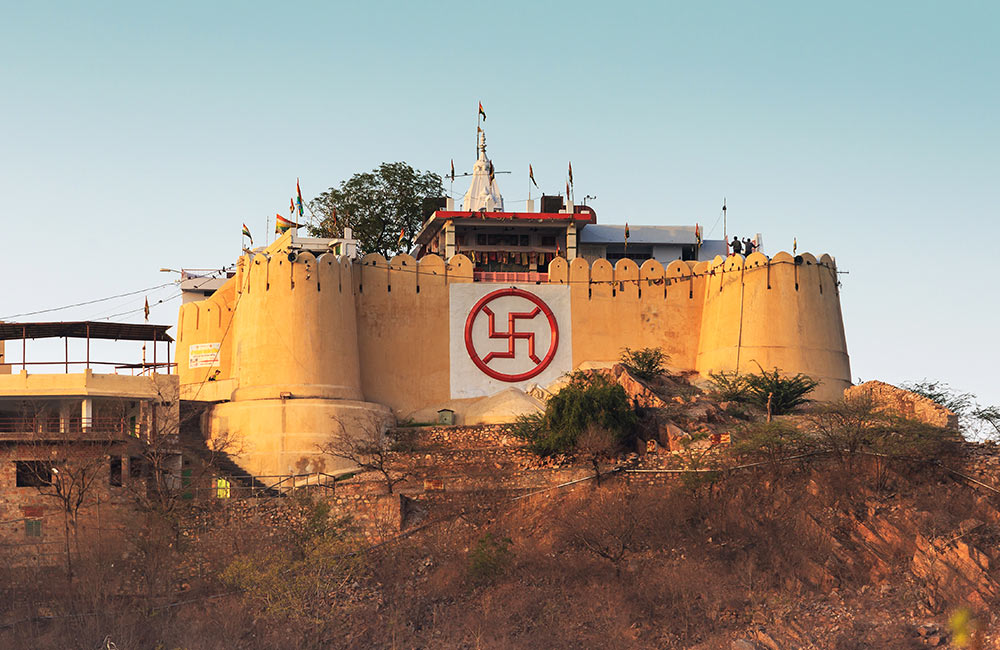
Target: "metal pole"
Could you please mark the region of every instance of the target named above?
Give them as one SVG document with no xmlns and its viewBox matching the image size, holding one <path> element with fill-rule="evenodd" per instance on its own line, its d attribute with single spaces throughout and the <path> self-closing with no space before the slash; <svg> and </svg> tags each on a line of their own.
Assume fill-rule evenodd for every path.
<svg viewBox="0 0 1000 650">
<path fill-rule="evenodd" d="M 68 375 L 68 336 L 64 337 L 65 349 L 65 370 Z"/>
<path fill-rule="evenodd" d="M 156 374 L 157 362 L 157 347 L 156 330 L 154 330 L 153 335 L 153 368 L 152 372 Z"/>
<path fill-rule="evenodd" d="M 26 371 L 26 327 L 22 325 L 22 371 Z"/>
<path fill-rule="evenodd" d="M 86 326 L 86 367 L 89 371 L 90 367 L 90 327 L 89 322 Z"/>
</svg>

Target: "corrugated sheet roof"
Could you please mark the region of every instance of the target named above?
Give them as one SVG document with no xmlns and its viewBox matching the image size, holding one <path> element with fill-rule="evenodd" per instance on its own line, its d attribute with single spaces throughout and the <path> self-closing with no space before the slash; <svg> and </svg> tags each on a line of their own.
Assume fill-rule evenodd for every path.
<svg viewBox="0 0 1000 650">
<path fill-rule="evenodd" d="M 92 339 L 154 341 L 174 341 L 166 332 L 172 325 L 137 324 L 100 321 L 79 321 L 75 322 L 46 322 L 16 323 L 6 322 L 0 323 L 0 340 L 11 340 L 25 338 L 35 339 L 42 338 L 88 338 Z"/>
</svg>

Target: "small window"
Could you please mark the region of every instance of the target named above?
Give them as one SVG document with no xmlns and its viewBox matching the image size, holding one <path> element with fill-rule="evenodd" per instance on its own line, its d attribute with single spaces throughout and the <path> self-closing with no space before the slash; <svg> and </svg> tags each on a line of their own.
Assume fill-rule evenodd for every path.
<svg viewBox="0 0 1000 650">
<path fill-rule="evenodd" d="M 41 520 L 37 519 L 25 519 L 25 537 L 36 538 L 41 537 Z"/>
<path fill-rule="evenodd" d="M 109 474 L 109 485 L 115 487 L 121 487 L 123 484 L 123 463 L 121 457 L 113 457 L 110 459 Z"/>
<path fill-rule="evenodd" d="M 15 461 L 16 471 L 16 487 L 42 487 L 51 485 L 52 481 L 52 463 L 44 461 Z"/>
<path fill-rule="evenodd" d="M 556 245 L 556 236 L 541 236 L 541 245 L 544 246 L 551 247 Z"/>
</svg>

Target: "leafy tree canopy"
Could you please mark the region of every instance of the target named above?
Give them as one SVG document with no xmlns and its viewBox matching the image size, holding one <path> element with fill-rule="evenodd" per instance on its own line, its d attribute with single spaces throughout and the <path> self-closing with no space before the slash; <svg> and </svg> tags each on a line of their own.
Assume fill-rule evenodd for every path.
<svg viewBox="0 0 1000 650">
<path fill-rule="evenodd" d="M 409 249 L 423 221 L 422 207 L 424 198 L 443 196 L 442 178 L 433 172 L 416 170 L 404 162 L 382 164 L 372 172 L 357 173 L 337 187 L 332 187 L 308 203 L 316 222 L 308 228 L 313 237 L 342 237 L 344 226 L 352 227 L 361 255 L 376 252 L 388 257 L 393 253 Z M 399 242 L 401 230 L 403 234 L 403 242 Z"/>
</svg>

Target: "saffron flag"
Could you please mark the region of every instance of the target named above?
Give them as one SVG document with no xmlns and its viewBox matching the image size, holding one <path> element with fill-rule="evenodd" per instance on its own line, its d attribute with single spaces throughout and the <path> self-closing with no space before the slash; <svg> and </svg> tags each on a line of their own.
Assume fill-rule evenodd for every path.
<svg viewBox="0 0 1000 650">
<path fill-rule="evenodd" d="M 397 249 L 402 243 L 405 235 L 405 231 L 403 227 L 401 229 L 397 243 Z"/>
<path fill-rule="evenodd" d="M 629 227 L 627 222 L 626 221 L 624 232 L 624 239 L 626 240 L 626 244 L 630 236 L 630 232 Z"/>
<path fill-rule="evenodd" d="M 478 111 L 480 116 L 481 116 L 484 121 L 486 120 L 486 114 L 482 104 L 480 100 Z"/>
<path fill-rule="evenodd" d="M 252 246 L 253 242 L 251 234 L 249 228 L 244 222 L 243 226 L 242 235 L 246 237 L 250 240 Z"/>
<path fill-rule="evenodd" d="M 298 213 L 301 218 L 303 215 L 303 203 L 301 191 L 299 185 L 299 179 L 297 178 L 296 186 L 297 196 L 297 203 Z"/>
<path fill-rule="evenodd" d="M 295 199 L 290 198 L 290 201 L 289 216 L 293 216 L 295 211 L 294 200 Z"/>
<path fill-rule="evenodd" d="M 569 182 L 572 186 L 573 182 L 573 175 L 572 166 L 571 162 L 569 162 L 568 173 Z"/>
<path fill-rule="evenodd" d="M 290 228 L 298 226 L 290 220 L 283 218 L 279 213 L 276 216 L 275 233 L 282 234 Z"/>
<path fill-rule="evenodd" d="M 147 322 L 148 322 L 149 317 L 150 309 L 148 301 L 148 297 L 145 298 L 144 307 L 144 317 Z"/>
<path fill-rule="evenodd" d="M 451 161 L 451 172 L 450 176 L 453 183 L 454 181 L 456 176 L 454 164 L 453 159 Z"/>
<path fill-rule="evenodd" d="M 797 251 L 797 238 L 793 238 L 793 255 L 795 255 Z"/>
<path fill-rule="evenodd" d="M 537 182 L 536 182 L 533 174 L 533 170 L 531 165 L 529 163 L 529 178 L 536 188 L 538 188 Z"/>
</svg>

